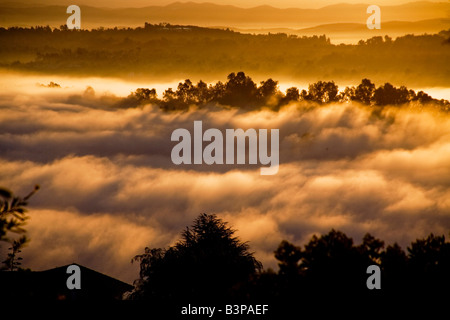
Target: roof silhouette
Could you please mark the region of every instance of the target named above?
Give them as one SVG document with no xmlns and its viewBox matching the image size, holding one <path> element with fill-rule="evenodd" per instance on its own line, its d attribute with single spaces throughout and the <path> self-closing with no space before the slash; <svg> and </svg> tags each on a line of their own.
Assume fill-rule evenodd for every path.
<svg viewBox="0 0 450 320">
<path fill-rule="evenodd" d="M 133 289 L 132 285 L 76 263 L 58 267 L 42 271 L 4 271 L 0 272 L 0 280 L 3 289 L 0 294 L 0 298 L 11 299 L 26 299 L 51 301 L 62 300 L 95 301 L 121 300 L 124 293 Z M 71 265 L 77 265 L 80 269 L 81 289 L 68 289 L 66 282 L 72 273 L 67 273 L 67 268 Z"/>
</svg>

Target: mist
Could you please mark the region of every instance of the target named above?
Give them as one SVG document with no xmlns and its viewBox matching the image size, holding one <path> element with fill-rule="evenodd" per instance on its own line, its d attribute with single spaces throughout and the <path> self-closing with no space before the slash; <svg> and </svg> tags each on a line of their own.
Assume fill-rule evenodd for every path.
<svg viewBox="0 0 450 320">
<path fill-rule="evenodd" d="M 52 89 L 36 85 L 34 79 L 30 78 L 30 87 L 19 95 L 3 92 L 0 98 L 0 184 L 24 196 L 38 183 L 42 188 L 30 201 L 30 220 L 27 226 L 31 242 L 23 252 L 24 266 L 39 270 L 76 262 L 130 283 L 138 277 L 138 266 L 130 263 L 131 258 L 147 247 L 167 247 L 177 240 L 180 232 L 200 213 L 216 214 L 235 228 L 239 237 L 250 244 L 251 249 L 266 268 L 276 268 L 273 252 L 282 239 L 302 244 L 315 234 L 328 232 L 332 228 L 341 230 L 358 241 L 367 231 L 389 243 L 397 242 L 404 248 L 413 240 L 431 233 L 447 234 L 450 224 L 450 117 L 431 105 L 387 106 L 377 113 L 370 107 L 354 103 L 319 105 L 303 102 L 289 104 L 277 112 L 263 109 L 245 112 L 235 109 L 192 109 L 186 112 L 164 112 L 154 105 L 126 109 L 114 108 L 115 103 L 125 96 L 129 88 L 114 92 L 124 83 L 110 84 L 110 90 L 106 90 L 91 79 L 84 79 L 84 86 L 92 86 L 89 90 L 82 89 L 82 81 L 62 82 L 61 87 Z M 169 157 L 175 143 L 170 140 L 171 133 L 178 128 L 191 129 L 195 120 L 201 120 L 206 128 L 280 129 L 280 171 L 274 176 L 260 176 L 260 165 L 174 165 Z"/>
</svg>

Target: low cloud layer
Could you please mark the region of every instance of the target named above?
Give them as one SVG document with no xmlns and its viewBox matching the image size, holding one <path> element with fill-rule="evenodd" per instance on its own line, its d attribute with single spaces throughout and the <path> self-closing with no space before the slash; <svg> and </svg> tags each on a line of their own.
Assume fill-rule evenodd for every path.
<svg viewBox="0 0 450 320">
<path fill-rule="evenodd" d="M 75 94 L 59 89 L 58 94 L 47 94 L 43 88 L 42 93 L 0 96 L 0 184 L 23 196 L 37 183 L 42 188 L 31 200 L 31 218 L 28 227 L 31 243 L 23 252 L 24 266 L 38 270 L 76 262 L 129 282 L 138 277 L 138 266 L 129 264 L 132 257 L 142 252 L 145 246 L 162 247 L 175 243 L 182 229 L 202 212 L 215 213 L 233 226 L 242 240 L 250 242 L 250 247 L 266 267 L 277 267 L 272 253 L 283 238 L 301 245 L 315 233 L 326 233 L 332 228 L 343 230 L 358 242 L 367 231 L 390 243 L 397 241 L 404 247 L 411 241 L 431 233 L 448 234 L 450 225 L 450 117 L 429 107 L 386 108 L 380 113 L 356 104 L 341 104 L 316 107 L 301 103 L 288 106 L 278 112 L 265 111 L 241 112 L 234 110 L 195 110 L 185 113 L 164 113 L 150 105 L 140 109 L 116 109 L 111 107 L 118 98 L 95 95 L 92 91 Z M 174 166 L 170 158 L 171 150 L 176 143 L 170 141 L 171 132 L 178 128 L 193 129 L 193 120 L 202 120 L 204 128 L 280 129 L 280 167 L 277 175 L 261 177 L 258 165 L 196 165 Z"/>
</svg>

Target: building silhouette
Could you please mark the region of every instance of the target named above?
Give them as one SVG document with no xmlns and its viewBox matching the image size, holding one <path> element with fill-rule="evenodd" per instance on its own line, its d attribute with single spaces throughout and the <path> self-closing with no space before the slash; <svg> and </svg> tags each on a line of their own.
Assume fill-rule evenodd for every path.
<svg viewBox="0 0 450 320">
<path fill-rule="evenodd" d="M 72 263 L 79 267 L 81 272 L 81 289 L 68 289 L 66 282 L 72 273 L 67 273 L 67 269 L 70 265 L 63 266 L 43 271 L 4 271 L 0 272 L 0 299 L 9 300 L 56 301 L 106 301 L 121 300 L 124 293 L 133 289 L 132 285 L 121 281 L 76 263 Z"/>
</svg>

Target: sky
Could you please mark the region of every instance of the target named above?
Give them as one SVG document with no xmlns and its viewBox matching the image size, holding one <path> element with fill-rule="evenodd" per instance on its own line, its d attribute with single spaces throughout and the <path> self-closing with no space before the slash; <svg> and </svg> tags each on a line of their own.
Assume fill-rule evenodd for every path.
<svg viewBox="0 0 450 320">
<path fill-rule="evenodd" d="M 75 2 L 80 5 L 84 5 L 108 7 L 141 7 L 155 5 L 165 5 L 176 2 L 189 2 L 204 3 L 206 2 L 227 5 L 233 5 L 241 7 L 253 7 L 263 5 L 269 5 L 274 7 L 285 8 L 293 7 L 302 8 L 319 8 L 324 6 L 342 3 L 350 3 L 354 4 L 361 3 L 367 3 L 381 5 L 394 5 L 406 3 L 415 1 L 399 0 L 378 0 L 375 2 L 371 1 L 357 0 L 285 0 L 270 1 L 268 0 L 221 0 L 195 1 L 153 0 L 133 0 L 129 1 L 115 0 L 99 0 L 95 1 L 85 0 L 79 0 Z M 16 2 L 27 3 L 37 3 L 57 5 L 67 4 L 71 4 L 75 3 L 71 0 L 32 0 L 30 1 L 22 0 Z M 11 0 L 1 0 L 0 3 L 5 2 L 11 2 Z M 446 2 L 444 1 L 428 1 L 431 2 Z"/>
<path fill-rule="evenodd" d="M 94 3 L 84 0 L 77 2 L 81 9 L 81 28 L 86 29 L 102 27 L 122 27 L 127 26 L 134 27 L 141 26 L 146 22 L 154 23 L 167 22 L 174 24 L 183 24 L 214 27 L 227 27 L 243 29 L 257 29 L 249 32 L 259 32 L 264 29 L 273 33 L 290 31 L 282 28 L 300 29 L 323 26 L 313 30 L 304 30 L 298 35 L 327 34 L 336 44 L 340 41 L 351 42 L 356 42 L 363 38 L 379 35 L 383 36 L 387 34 L 394 36 L 411 33 L 419 34 L 437 32 L 448 28 L 448 3 L 432 4 L 425 2 L 413 4 L 399 8 L 395 6 L 402 3 L 393 1 L 381 1 L 377 3 L 382 10 L 381 18 L 383 27 L 379 31 L 366 29 L 367 9 L 372 3 L 348 6 L 341 4 L 330 8 L 313 10 L 307 9 L 313 7 L 318 8 L 334 2 L 327 2 L 320 5 L 316 1 L 296 3 L 297 10 L 280 9 L 289 3 L 267 3 L 279 8 L 270 7 L 251 9 L 241 7 L 253 7 L 249 2 L 247 6 L 240 2 L 232 3 L 239 7 L 225 7 L 220 10 L 213 6 L 204 5 L 200 7 L 196 5 L 162 7 L 141 9 L 129 8 L 135 6 L 161 5 L 161 2 L 105 2 L 99 1 Z M 68 0 L 57 1 L 51 0 L 33 0 L 53 7 L 34 8 L 31 1 L 26 4 L 13 3 L 12 7 L 3 9 L 4 13 L 0 21 L 0 25 L 5 27 L 16 26 L 28 27 L 38 25 L 49 25 L 53 27 L 58 27 L 65 22 L 68 16 L 65 9 L 73 3 Z M 116 9 L 121 5 L 125 5 L 129 10 Z M 12 3 L 7 0 L 0 0 L 0 4 Z M 336 27 L 336 23 L 347 23 Z M 106 8 L 93 8 L 92 6 L 104 7 Z M 352 24 L 360 24 L 359 28 Z"/>
<path fill-rule="evenodd" d="M 43 270 L 75 262 L 130 283 L 138 277 L 138 265 L 129 263 L 133 256 L 143 252 L 145 247 L 167 247 L 179 239 L 180 232 L 201 213 L 216 214 L 236 229 L 241 240 L 249 242 L 250 248 L 265 267 L 277 268 L 273 253 L 283 238 L 301 246 L 315 234 L 325 234 L 333 228 L 343 231 L 359 243 L 367 231 L 389 243 L 398 242 L 405 250 L 410 241 L 427 236 L 431 232 L 448 235 L 450 223 L 450 118 L 432 109 L 423 107 L 404 109 L 389 106 L 376 118 L 369 108 L 351 104 L 311 108 L 307 105 L 293 104 L 278 112 L 260 111 L 241 113 L 236 110 L 194 110 L 184 113 L 164 113 L 150 104 L 141 109 L 115 109 L 111 107 L 127 94 L 114 92 L 114 84 L 110 81 L 109 92 L 92 79 L 83 79 L 84 86 L 93 85 L 87 89 L 72 85 L 75 80 L 60 79 L 61 88 L 46 88 L 35 84 L 37 79 L 22 77 L 22 88 L 15 87 L 14 81 L 3 80 L 9 89 L 0 93 L 0 183 L 20 195 L 26 195 L 37 183 L 42 187 L 30 201 L 30 219 L 27 225 L 31 242 L 23 251 L 24 265 L 35 270 Z M 217 128 L 223 131 L 228 128 L 276 128 L 280 130 L 280 167 L 277 175 L 261 176 L 259 166 L 174 166 L 169 156 L 175 143 L 170 141 L 171 133 L 178 128 L 192 128 L 194 120 L 202 120 L 205 128 Z"/>
</svg>

